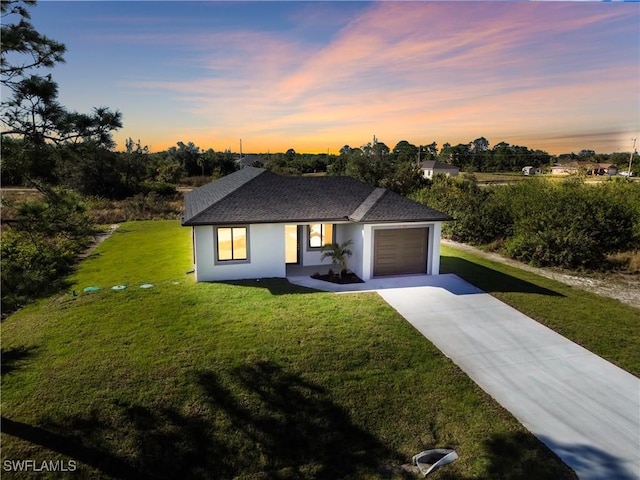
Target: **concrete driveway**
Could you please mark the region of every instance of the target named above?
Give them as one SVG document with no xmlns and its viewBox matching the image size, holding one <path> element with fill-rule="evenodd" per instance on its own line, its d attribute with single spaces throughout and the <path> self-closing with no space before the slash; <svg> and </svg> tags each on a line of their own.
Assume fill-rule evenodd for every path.
<svg viewBox="0 0 640 480">
<path fill-rule="evenodd" d="M 640 478 L 640 380 L 455 276 L 450 274 L 435 276 L 415 276 L 378 279 L 350 288 L 329 286 L 332 291 L 375 291 L 479 385 L 570 466 L 582 480 L 636 480 Z M 310 283 L 305 279 L 306 286 L 322 289 L 330 285 L 325 282 Z"/>
</svg>

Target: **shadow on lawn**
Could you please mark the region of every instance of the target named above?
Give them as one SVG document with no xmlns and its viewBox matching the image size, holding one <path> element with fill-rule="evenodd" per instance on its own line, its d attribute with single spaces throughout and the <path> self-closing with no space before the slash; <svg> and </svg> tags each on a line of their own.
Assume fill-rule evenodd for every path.
<svg viewBox="0 0 640 480">
<path fill-rule="evenodd" d="M 272 362 L 260 361 L 242 365 L 223 374 L 209 370 L 189 373 L 185 390 L 193 393 L 180 409 L 149 407 L 120 401 L 84 416 L 69 417 L 60 422 L 44 421 L 41 426 L 32 426 L 2 417 L 3 432 L 82 462 L 74 475 L 78 478 L 94 478 L 106 475 L 113 478 L 160 479 L 228 479 L 238 477 L 256 479 L 341 479 L 345 478 L 416 479 L 416 475 L 401 467 L 411 460 L 352 422 L 349 413 L 333 401 L 326 390 Z M 485 442 L 481 459 L 464 458 L 464 451 L 459 451 L 461 461 L 439 471 L 437 476 L 440 480 L 501 479 L 576 479 L 575 475 L 531 435 L 517 433 L 491 437 Z M 459 468 L 463 462 L 478 472 L 472 477 L 461 476 Z M 591 457 L 609 461 L 600 452 L 588 452 Z M 431 446 L 417 445 L 415 453 Z"/>
<path fill-rule="evenodd" d="M 28 347 L 24 346 L 18 346 L 20 347 L 4 348 L 0 349 L 0 367 L 2 376 L 20 368 L 25 361 L 34 355 L 36 348 L 32 346 Z"/>
<path fill-rule="evenodd" d="M 440 273 L 453 273 L 488 293 L 509 292 L 529 293 L 533 294 L 564 297 L 565 296 L 559 293 L 518 278 L 469 261 L 465 259 L 457 257 L 441 256 L 441 264 Z"/>
<path fill-rule="evenodd" d="M 292 284 L 287 279 L 281 278 L 264 278 L 262 279 L 255 279 L 228 281 L 218 282 L 223 284 L 268 289 L 272 295 L 301 294 L 318 293 L 321 291 Z"/>
<path fill-rule="evenodd" d="M 315 385 L 271 362 L 258 362 L 236 368 L 228 378 L 221 378 L 215 373 L 208 371 L 198 373 L 198 382 L 205 393 L 210 408 L 225 415 L 228 429 L 241 438 L 247 447 L 242 457 L 234 460 L 240 466 L 240 471 L 267 474 L 269 478 L 306 478 L 329 479 L 375 475 L 390 477 L 392 472 L 399 478 L 415 478 L 407 472 L 402 471 L 399 466 L 405 461 L 400 454 L 391 450 L 368 432 L 353 424 L 347 412 L 341 407 L 333 402 L 323 388 Z M 225 386 L 231 378 L 234 385 L 232 389 Z"/>
<path fill-rule="evenodd" d="M 88 415 L 68 417 L 61 421 L 46 420 L 38 427 L 2 417 L 3 432 L 82 462 L 78 473 L 87 478 L 104 474 L 116 478 L 185 478 L 228 479 L 236 477 L 262 479 L 327 479 L 371 477 L 408 479 L 416 477 L 399 466 L 408 460 L 353 423 L 345 410 L 332 401 L 325 390 L 271 362 L 256 362 L 228 371 L 222 376 L 209 370 L 193 372 L 189 381 L 199 394 L 181 408 L 154 408 L 117 401 L 107 408 L 91 411 Z"/>
</svg>

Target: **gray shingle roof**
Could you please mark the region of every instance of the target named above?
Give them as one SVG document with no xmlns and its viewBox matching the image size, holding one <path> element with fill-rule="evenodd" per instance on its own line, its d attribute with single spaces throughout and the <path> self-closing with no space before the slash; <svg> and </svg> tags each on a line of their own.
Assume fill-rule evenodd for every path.
<svg viewBox="0 0 640 480">
<path fill-rule="evenodd" d="M 247 167 L 230 175 L 225 176 L 185 194 L 185 207 L 184 218 L 189 219 L 195 217 L 212 205 L 220 201 L 225 197 L 235 191 L 243 185 L 265 171 L 265 170 L 251 167 Z"/>
<path fill-rule="evenodd" d="M 417 202 L 413 201 L 394 192 L 386 190 L 384 194 L 374 206 L 358 221 L 366 223 L 379 223 L 400 221 L 403 222 L 434 221 L 439 220 L 443 221 L 452 220 L 452 217 Z"/>
<path fill-rule="evenodd" d="M 455 169 L 460 169 L 455 165 L 446 163 L 438 161 L 432 160 L 427 160 L 420 163 L 420 167 L 424 169 L 448 169 L 446 170 Z"/>
<path fill-rule="evenodd" d="M 255 167 L 248 167 L 190 192 L 185 197 L 185 212 L 182 225 L 273 223 L 286 223 L 353 221 L 357 222 L 424 221 L 449 220 L 448 216 L 392 192 L 370 186 L 349 177 L 315 177 L 281 176 Z"/>
</svg>

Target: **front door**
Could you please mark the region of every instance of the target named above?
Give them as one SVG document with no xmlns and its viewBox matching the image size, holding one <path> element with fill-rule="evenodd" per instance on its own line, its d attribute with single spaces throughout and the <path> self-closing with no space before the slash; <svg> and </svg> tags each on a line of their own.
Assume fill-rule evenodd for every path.
<svg viewBox="0 0 640 480">
<path fill-rule="evenodd" d="M 302 236 L 301 233 L 301 226 L 295 225 L 285 225 L 285 240 L 286 262 L 288 264 L 300 265 L 300 241 Z"/>
</svg>

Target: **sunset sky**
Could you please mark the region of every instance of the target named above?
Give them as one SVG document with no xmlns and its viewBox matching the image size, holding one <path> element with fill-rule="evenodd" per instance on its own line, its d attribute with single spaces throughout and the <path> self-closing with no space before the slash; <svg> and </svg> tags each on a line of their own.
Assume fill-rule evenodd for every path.
<svg viewBox="0 0 640 480">
<path fill-rule="evenodd" d="M 60 102 L 70 109 L 88 113 L 93 106 L 106 106 L 122 111 L 125 127 L 115 135 L 120 150 L 129 136 L 159 152 L 183 140 L 205 148 L 238 150 L 241 138 L 244 152 L 338 152 L 343 145 L 362 146 L 376 136 L 391 148 L 402 139 L 417 144 L 466 143 L 483 135 L 494 145 L 502 141 L 556 154 L 590 148 L 599 152 L 631 151 L 632 138 L 640 136 L 640 3 L 551 2 L 153 2 L 72 2 L 42 1 L 30 11 L 36 30 L 67 45 L 66 62 L 50 71 L 60 87 Z"/>
</svg>

